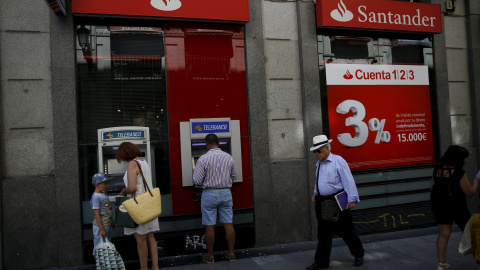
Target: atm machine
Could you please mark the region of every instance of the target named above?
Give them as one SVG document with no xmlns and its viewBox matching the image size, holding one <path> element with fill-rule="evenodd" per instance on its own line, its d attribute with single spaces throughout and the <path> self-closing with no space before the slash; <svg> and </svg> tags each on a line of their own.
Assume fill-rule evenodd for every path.
<svg viewBox="0 0 480 270">
<path fill-rule="evenodd" d="M 102 172 L 109 177 L 114 177 L 109 183 L 109 186 L 107 192 L 111 201 L 115 201 L 115 198 L 123 188 L 125 188 L 123 177 L 127 169 L 127 162 L 118 163 L 116 159 L 116 153 L 121 143 L 126 142 L 130 142 L 137 145 L 142 153 L 142 157 L 151 165 L 151 157 L 150 142 L 149 127 L 127 126 L 122 127 L 117 127 L 98 129 L 98 167 L 100 172 Z M 152 180 L 154 181 L 154 176 L 152 171 Z"/>
<path fill-rule="evenodd" d="M 193 186 L 193 172 L 199 157 L 207 152 L 205 142 L 205 136 L 210 133 L 217 135 L 219 142 L 219 148 L 233 156 L 237 169 L 237 179 L 233 182 L 243 182 L 242 167 L 241 142 L 240 139 L 240 120 L 230 120 L 230 118 L 205 118 L 203 119 L 191 119 L 187 122 L 180 122 L 180 131 L 182 167 L 182 187 Z"/>
</svg>

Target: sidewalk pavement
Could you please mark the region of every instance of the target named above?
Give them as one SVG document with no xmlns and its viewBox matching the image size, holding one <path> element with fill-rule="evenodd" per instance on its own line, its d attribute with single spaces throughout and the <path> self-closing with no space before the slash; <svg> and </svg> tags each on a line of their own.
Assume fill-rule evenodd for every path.
<svg viewBox="0 0 480 270">
<path fill-rule="evenodd" d="M 348 270 L 387 269 L 391 270 L 400 269 L 417 270 L 436 269 L 438 263 L 436 249 L 437 227 L 379 234 L 360 236 L 365 249 L 365 264 L 360 267 L 353 267 L 353 258 L 344 242 L 341 238 L 334 239 L 329 269 Z M 261 248 L 255 248 L 236 251 L 237 259 L 234 263 L 224 260 L 221 252 L 215 254 L 215 264 L 207 264 L 201 261 L 201 254 L 185 256 L 165 258 L 160 259 L 162 269 L 173 270 L 212 270 L 216 269 L 249 270 L 268 270 L 272 269 L 279 270 L 303 270 L 314 262 L 313 260 L 317 242 L 312 241 Z M 451 265 L 451 269 L 458 269 L 465 270 L 477 268 L 472 254 L 464 256 L 458 253 L 458 247 L 463 233 L 455 225 L 447 249 L 447 263 Z"/>
<path fill-rule="evenodd" d="M 394 232 L 360 236 L 365 249 L 365 264 L 360 267 L 353 267 L 353 258 L 344 242 L 341 238 L 334 238 L 329 269 L 344 270 L 380 270 L 384 269 L 393 270 L 399 269 L 418 270 L 436 269 L 438 263 L 436 249 L 437 227 L 426 228 Z M 260 248 L 255 248 L 240 250 L 236 250 L 237 261 L 231 262 L 223 258 L 223 252 L 214 253 L 215 264 L 207 264 L 202 261 L 201 254 L 187 255 L 159 258 L 160 269 L 175 270 L 214 270 L 218 269 L 245 270 L 303 270 L 314 262 L 314 255 L 317 241 L 311 241 Z M 472 254 L 464 256 L 458 253 L 458 248 L 462 235 L 461 231 L 454 225 L 447 249 L 447 263 L 451 265 L 451 269 L 465 270 L 478 268 Z M 138 269 L 139 261 L 125 261 L 128 270 Z M 72 270 L 85 270 L 96 269 L 92 264 L 74 268 L 64 268 Z"/>
</svg>

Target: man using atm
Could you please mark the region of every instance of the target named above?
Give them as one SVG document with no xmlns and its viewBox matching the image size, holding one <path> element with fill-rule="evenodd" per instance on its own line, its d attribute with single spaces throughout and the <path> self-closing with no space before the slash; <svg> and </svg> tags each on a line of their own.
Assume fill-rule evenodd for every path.
<svg viewBox="0 0 480 270">
<path fill-rule="evenodd" d="M 232 206 L 234 206 L 230 189 L 233 181 L 237 179 L 237 169 L 234 160 L 231 155 L 223 151 L 219 147 L 219 142 L 216 134 L 208 134 L 205 138 L 205 142 L 208 152 L 199 158 L 195 167 L 193 177 L 194 185 L 202 187 L 203 191 L 201 200 L 202 224 L 206 226 L 205 234 L 207 247 L 207 254 L 203 254 L 203 261 L 210 264 L 214 263 L 213 250 L 215 239 L 214 227 L 216 223 L 217 212 L 218 212 L 219 220 L 223 224 L 225 231 L 225 236 L 230 250 L 224 254 L 229 261 L 235 261 L 234 245 L 235 243 L 235 231 L 232 224 L 233 214 Z"/>
</svg>

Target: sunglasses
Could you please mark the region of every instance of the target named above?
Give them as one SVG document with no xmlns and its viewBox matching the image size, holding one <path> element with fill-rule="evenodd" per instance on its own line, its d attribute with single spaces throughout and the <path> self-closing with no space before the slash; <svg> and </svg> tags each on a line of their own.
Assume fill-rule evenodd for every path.
<svg viewBox="0 0 480 270">
<path fill-rule="evenodd" d="M 315 155 L 317 153 L 321 153 L 321 149 L 320 148 L 315 150 L 313 152 Z"/>
</svg>

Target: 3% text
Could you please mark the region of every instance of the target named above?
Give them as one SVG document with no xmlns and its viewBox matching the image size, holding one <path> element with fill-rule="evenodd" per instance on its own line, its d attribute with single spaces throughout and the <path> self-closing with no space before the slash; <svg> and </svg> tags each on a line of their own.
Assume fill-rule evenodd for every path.
<svg viewBox="0 0 480 270">
<path fill-rule="evenodd" d="M 363 145 L 367 141 L 369 133 L 369 129 L 377 132 L 375 140 L 375 144 L 380 144 L 380 142 L 388 143 L 391 139 L 391 135 L 389 131 L 384 130 L 386 119 L 382 119 L 372 118 L 368 121 L 368 127 L 364 120 L 366 115 L 366 111 L 365 107 L 361 102 L 354 100 L 346 100 L 337 105 L 336 111 L 341 114 L 346 114 L 350 111 L 352 111 L 354 116 L 346 118 L 345 122 L 345 126 L 351 126 L 355 128 L 355 135 L 353 138 L 350 133 L 342 133 L 337 136 L 339 141 L 344 145 L 350 147 L 357 147 Z"/>
<path fill-rule="evenodd" d="M 375 144 L 379 144 L 380 142 L 381 141 L 385 143 L 389 142 L 391 138 L 391 135 L 389 131 L 385 131 L 383 130 L 385 125 L 386 119 L 384 119 L 380 120 L 376 118 L 373 118 L 369 120 L 369 129 L 372 131 L 377 131 L 377 134 L 375 140 Z"/>
</svg>

